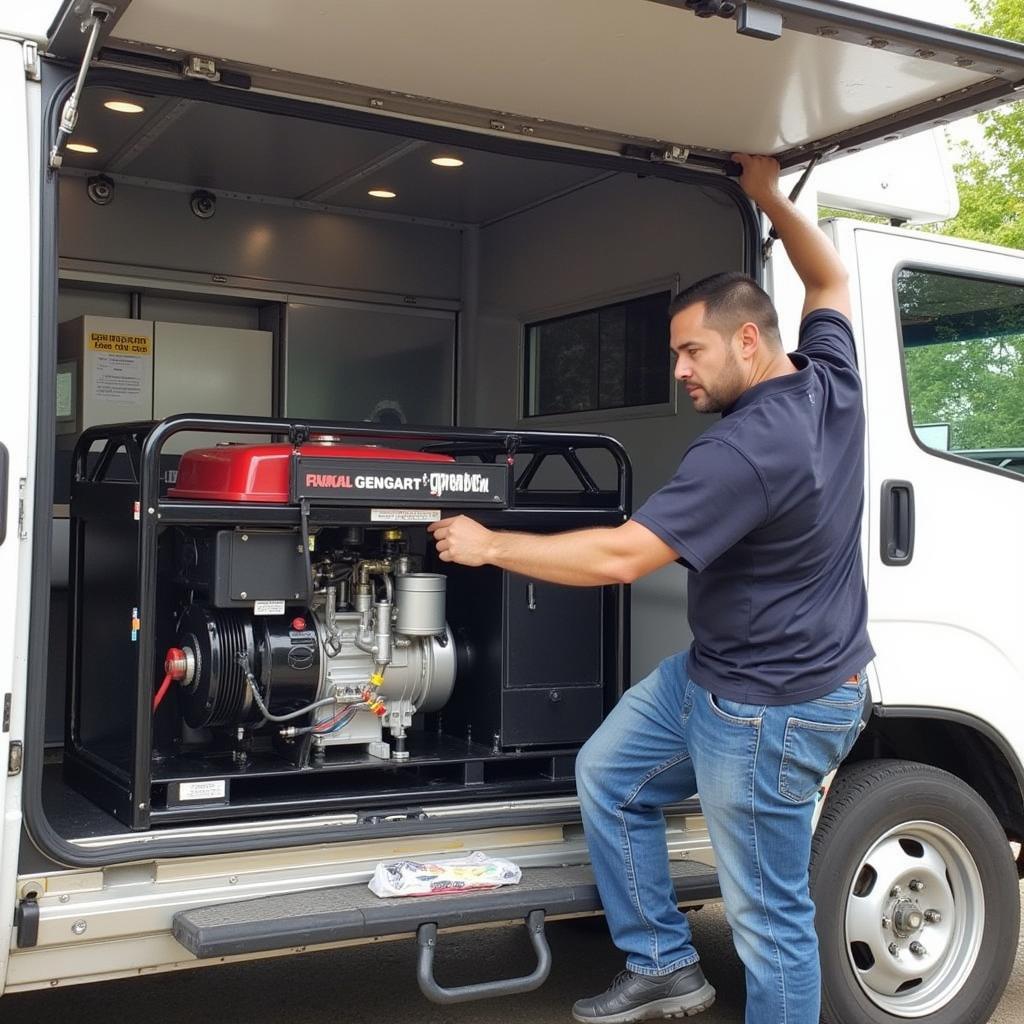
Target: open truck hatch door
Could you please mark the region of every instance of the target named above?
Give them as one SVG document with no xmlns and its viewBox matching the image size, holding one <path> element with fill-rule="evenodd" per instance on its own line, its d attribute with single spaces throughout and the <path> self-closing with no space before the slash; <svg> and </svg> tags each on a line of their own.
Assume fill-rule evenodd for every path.
<svg viewBox="0 0 1024 1024">
<path fill-rule="evenodd" d="M 378 110 L 385 115 L 412 117 L 545 141 L 720 169 L 733 150 L 776 154 L 785 167 L 801 163 L 810 155 L 848 152 L 1000 104 L 1024 86 L 1024 46 L 840 2 L 785 0 L 718 5 L 729 16 L 697 17 L 686 0 L 483 0 L 469 5 L 461 0 L 348 0 L 344 5 L 295 0 L 284 8 L 273 0 L 119 0 L 114 3 L 98 60 L 107 64 L 144 66 L 152 72 Z M 54 56 L 81 59 L 82 39 L 76 27 L 90 5 L 78 0 L 64 9 L 49 47 Z"/>
</svg>

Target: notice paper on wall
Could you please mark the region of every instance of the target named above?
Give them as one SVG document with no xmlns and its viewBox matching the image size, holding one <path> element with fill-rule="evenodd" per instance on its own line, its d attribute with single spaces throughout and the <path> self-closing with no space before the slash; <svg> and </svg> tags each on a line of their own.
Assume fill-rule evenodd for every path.
<svg viewBox="0 0 1024 1024">
<path fill-rule="evenodd" d="M 146 336 L 97 332 L 90 332 L 87 346 L 96 353 L 92 363 L 92 397 L 99 401 L 134 403 L 138 401 L 150 379 L 150 360 L 152 356 L 152 340 Z"/>
</svg>

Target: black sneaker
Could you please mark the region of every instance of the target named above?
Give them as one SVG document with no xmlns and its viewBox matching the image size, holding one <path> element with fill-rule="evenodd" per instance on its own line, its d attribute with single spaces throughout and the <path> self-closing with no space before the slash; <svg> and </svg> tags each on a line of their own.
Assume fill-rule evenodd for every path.
<svg viewBox="0 0 1024 1024">
<path fill-rule="evenodd" d="M 572 1010 L 573 1017 L 584 1024 L 630 1024 L 634 1022 L 692 1016 L 710 1007 L 715 1001 L 715 990 L 706 980 L 698 962 L 663 976 L 655 977 L 635 974 L 627 970 L 620 973 L 604 993 L 577 1001 Z"/>
</svg>

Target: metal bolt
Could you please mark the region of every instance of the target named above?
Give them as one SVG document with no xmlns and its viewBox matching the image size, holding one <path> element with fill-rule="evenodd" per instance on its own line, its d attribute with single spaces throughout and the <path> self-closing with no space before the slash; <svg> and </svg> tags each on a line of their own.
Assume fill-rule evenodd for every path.
<svg viewBox="0 0 1024 1024">
<path fill-rule="evenodd" d="M 889 929 L 891 925 L 891 921 L 889 917 L 883 916 L 881 923 L 883 929 Z"/>
<path fill-rule="evenodd" d="M 74 923 L 71 930 L 76 935 L 83 935 L 87 929 L 87 924 L 85 920 L 79 920 Z"/>
<path fill-rule="evenodd" d="M 894 942 L 889 944 L 888 950 L 893 957 L 898 957 L 899 953 L 899 946 Z"/>
<path fill-rule="evenodd" d="M 70 899 L 70 895 L 66 894 L 61 894 L 59 898 L 59 902 L 63 903 L 67 903 Z"/>
<path fill-rule="evenodd" d="M 247 592 L 243 591 L 240 594 L 241 599 L 246 599 L 247 597 Z"/>
<path fill-rule="evenodd" d="M 938 910 L 930 909 L 925 912 L 924 916 L 926 923 L 935 924 L 941 923 L 942 917 L 941 913 Z"/>
<path fill-rule="evenodd" d="M 237 884 L 238 880 L 238 876 L 234 875 L 228 877 L 228 882 L 232 885 Z"/>
<path fill-rule="evenodd" d="M 242 542 L 247 542 L 249 538 L 247 534 L 242 534 L 241 537 Z"/>
<path fill-rule="evenodd" d="M 910 951 L 916 956 L 920 957 L 926 955 L 927 951 L 925 947 L 919 942 L 915 941 L 910 944 Z"/>
<path fill-rule="evenodd" d="M 897 885 L 891 888 L 890 893 L 890 897 L 895 898 L 899 896 L 902 892 L 901 886 Z"/>
<path fill-rule="evenodd" d="M 923 891 L 925 887 L 922 881 L 914 879 L 909 884 L 909 888 L 914 892 L 919 892 Z"/>
</svg>

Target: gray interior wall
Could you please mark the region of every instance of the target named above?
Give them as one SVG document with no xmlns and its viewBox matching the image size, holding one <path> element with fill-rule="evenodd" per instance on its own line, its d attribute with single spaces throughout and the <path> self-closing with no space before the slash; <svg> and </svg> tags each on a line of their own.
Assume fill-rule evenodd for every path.
<svg viewBox="0 0 1024 1024">
<path fill-rule="evenodd" d="M 256 302 L 228 302 L 199 300 L 189 297 L 143 294 L 140 300 L 140 318 L 145 320 L 253 330 L 260 330 L 260 305 Z"/>
<path fill-rule="evenodd" d="M 128 318 L 131 314 L 130 291 L 101 289 L 66 284 L 62 282 L 58 292 L 58 324 L 85 315 L 93 315 Z"/>
<path fill-rule="evenodd" d="M 657 179 L 619 175 L 480 231 L 479 312 L 471 329 L 476 343 L 463 356 L 461 419 L 464 424 L 592 431 L 609 434 L 625 445 L 634 467 L 634 508 L 672 474 L 688 444 L 709 425 L 707 419 L 694 413 L 685 392 L 677 399 L 677 412 L 647 417 L 572 415 L 520 421 L 522 325 L 548 310 L 586 309 L 623 296 L 657 290 L 657 285 L 677 276 L 682 287 L 713 272 L 743 268 L 742 227 L 738 208 L 720 192 Z M 645 675 L 663 657 L 688 645 L 691 637 L 685 621 L 685 571 L 673 564 L 632 587 L 632 679 Z M 666 350 L 666 374 L 671 364 Z"/>
<path fill-rule="evenodd" d="M 294 284 L 299 293 L 306 288 L 343 288 L 367 293 L 383 292 L 428 298 L 451 299 L 459 296 L 461 242 L 459 232 L 445 228 L 393 220 L 345 215 L 220 198 L 214 218 L 202 221 L 190 213 L 187 194 L 118 184 L 113 202 L 101 208 L 87 199 L 84 179 L 71 177 L 61 179 L 60 254 L 63 258 L 89 260 L 123 265 L 127 272 L 137 266 L 244 277 L 268 282 L 268 286 Z"/>
</svg>

